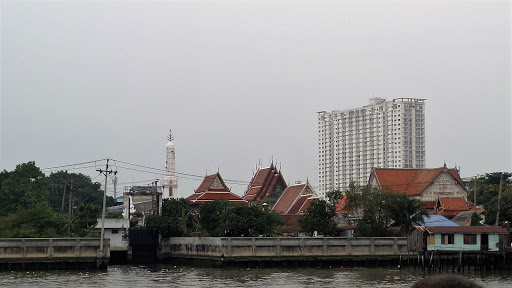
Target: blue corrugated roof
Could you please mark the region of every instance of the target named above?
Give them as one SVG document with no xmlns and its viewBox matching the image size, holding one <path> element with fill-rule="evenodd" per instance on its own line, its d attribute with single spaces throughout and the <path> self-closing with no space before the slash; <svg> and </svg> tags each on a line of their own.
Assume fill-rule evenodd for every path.
<svg viewBox="0 0 512 288">
<path fill-rule="evenodd" d="M 425 223 L 421 225 L 427 227 L 438 226 L 448 226 L 450 227 L 459 226 L 459 225 L 441 215 L 430 215 L 428 216 L 423 216 L 424 222 Z"/>
</svg>

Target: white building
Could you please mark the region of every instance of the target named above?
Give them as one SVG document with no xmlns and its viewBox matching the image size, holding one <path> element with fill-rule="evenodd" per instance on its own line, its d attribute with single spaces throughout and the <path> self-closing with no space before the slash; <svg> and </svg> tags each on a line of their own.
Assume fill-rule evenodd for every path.
<svg viewBox="0 0 512 288">
<path fill-rule="evenodd" d="M 389 101 L 379 98 L 372 98 L 367 106 L 348 110 L 327 112 L 326 111 L 318 112 L 318 134 L 319 186 L 318 193 L 321 198 L 325 198 L 325 193 L 333 189 L 345 190 L 351 182 L 366 186 L 372 167 L 389 168 L 425 168 L 425 110 L 424 99 L 406 98 L 400 98 Z"/>
<path fill-rule="evenodd" d="M 174 138 L 171 130 L 168 138 L 168 142 L 166 145 L 166 170 L 165 175 L 163 181 L 163 198 L 177 198 L 178 192 L 178 186 L 176 174 L 175 159 L 175 147 L 173 142 Z"/>
<path fill-rule="evenodd" d="M 115 219 L 113 218 L 105 218 L 104 229 L 105 234 L 104 237 L 110 239 L 110 251 L 128 251 L 129 245 L 128 233 L 130 226 L 130 220 L 126 218 Z M 101 232 L 101 227 L 102 219 L 100 218 L 95 228 L 95 232 Z"/>
</svg>

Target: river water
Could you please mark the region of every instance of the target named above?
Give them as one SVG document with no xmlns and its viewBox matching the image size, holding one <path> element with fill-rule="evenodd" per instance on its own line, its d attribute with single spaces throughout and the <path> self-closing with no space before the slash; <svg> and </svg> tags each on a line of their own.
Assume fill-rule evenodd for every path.
<svg viewBox="0 0 512 288">
<path fill-rule="evenodd" d="M 227 269 L 182 267 L 170 265 L 158 265 L 147 267 L 117 266 L 110 266 L 106 272 L 88 271 L 47 271 L 25 272 L 0 272 L 0 287 L 31 287 L 71 287 L 75 288 L 88 287 L 182 287 L 186 286 L 191 287 L 373 287 L 409 287 L 418 280 L 426 277 L 423 273 L 405 269 L 404 270 L 383 268 L 342 268 L 320 269 L 311 268 L 297 269 L 249 269 L 231 268 Z M 464 276 L 486 287 L 512 287 L 512 274 L 509 270 L 497 273 L 479 274 L 465 273 Z"/>
</svg>

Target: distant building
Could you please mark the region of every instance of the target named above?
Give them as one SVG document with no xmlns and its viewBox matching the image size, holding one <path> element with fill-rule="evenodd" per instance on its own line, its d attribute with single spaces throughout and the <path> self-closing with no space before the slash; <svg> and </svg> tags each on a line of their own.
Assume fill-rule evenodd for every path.
<svg viewBox="0 0 512 288">
<path fill-rule="evenodd" d="M 324 111 L 318 112 L 318 130 L 319 196 L 324 199 L 326 192 L 334 189 L 341 190 L 347 189 L 351 181 L 364 186 L 373 167 L 420 169 L 425 168 L 425 109 L 424 99 L 406 98 L 399 98 L 389 101 L 379 98 L 372 98 L 367 106 L 346 110 L 328 112 Z"/>
<path fill-rule="evenodd" d="M 409 169 L 373 168 L 369 178 L 368 185 L 372 187 L 377 187 L 383 189 L 388 189 L 394 192 L 407 194 L 408 196 L 419 199 L 423 202 L 429 202 L 429 207 L 433 204 L 432 201 L 436 201 L 440 198 L 460 198 L 466 201 L 468 192 L 464 186 L 456 169 L 450 169 L 445 166 L 444 167 L 432 169 Z"/>
<path fill-rule="evenodd" d="M 249 184 L 247 189 L 244 194 L 244 200 L 249 202 L 260 201 L 269 198 L 277 199 L 281 196 L 283 192 L 287 187 L 287 185 L 282 175 L 280 170 L 272 163 L 270 167 L 262 168 L 260 167 L 254 175 Z"/>
<path fill-rule="evenodd" d="M 166 145 L 166 166 L 165 171 L 166 169 L 165 175 L 163 181 L 163 198 L 178 198 L 178 184 L 176 175 L 175 156 L 175 146 L 173 142 L 174 138 L 171 130 L 168 136 L 168 142 Z"/>
<path fill-rule="evenodd" d="M 224 199 L 232 203 L 243 204 L 247 204 L 247 202 L 241 197 L 231 192 L 231 189 L 227 187 L 221 176 L 219 172 L 215 174 L 209 175 L 205 176 L 205 177 L 200 185 L 195 191 L 194 193 L 187 198 L 191 203 L 192 206 L 198 207 L 199 205 L 209 201 Z"/>
<path fill-rule="evenodd" d="M 129 219 L 132 214 L 136 211 L 142 212 L 144 216 L 142 223 L 143 225 L 145 216 L 150 215 L 160 215 L 162 206 L 162 191 L 161 187 L 155 186 L 131 186 L 125 187 L 124 198 L 123 202 L 124 212 L 123 213 L 124 217 Z"/>
</svg>

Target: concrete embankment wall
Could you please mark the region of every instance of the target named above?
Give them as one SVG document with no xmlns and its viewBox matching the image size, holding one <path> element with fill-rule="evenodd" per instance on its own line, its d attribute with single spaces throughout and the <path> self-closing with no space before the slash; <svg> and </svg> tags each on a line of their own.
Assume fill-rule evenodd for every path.
<svg viewBox="0 0 512 288">
<path fill-rule="evenodd" d="M 298 238 L 280 238 L 258 237 L 254 238 L 242 237 L 233 238 L 221 237 L 177 237 L 162 240 L 159 253 L 161 259 L 198 259 L 224 262 L 239 261 L 316 261 L 320 260 L 337 261 L 378 260 L 385 261 L 397 259 L 402 255 L 407 255 L 407 239 L 399 237 L 367 238 L 310 237 Z"/>
<path fill-rule="evenodd" d="M 102 255 L 100 252 L 100 238 L 4 238 L 0 240 L 0 270 L 34 270 L 57 269 L 97 269 L 106 267 L 110 254 L 109 243 L 109 239 L 104 239 L 104 250 Z"/>
</svg>

